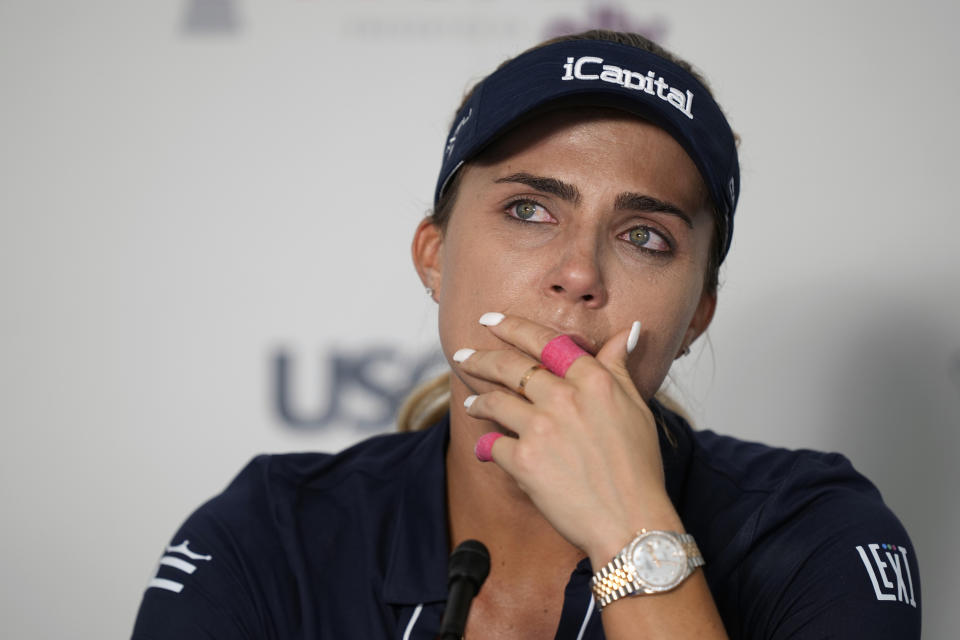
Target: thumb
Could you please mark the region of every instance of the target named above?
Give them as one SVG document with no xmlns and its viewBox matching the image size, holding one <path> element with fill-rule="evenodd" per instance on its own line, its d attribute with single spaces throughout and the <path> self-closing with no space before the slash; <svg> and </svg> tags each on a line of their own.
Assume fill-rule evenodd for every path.
<svg viewBox="0 0 960 640">
<path fill-rule="evenodd" d="M 626 388 L 635 388 L 627 366 L 627 358 L 636 346 L 640 335 L 641 324 L 639 320 L 633 323 L 630 328 L 618 332 L 607 341 L 597 354 L 596 358 L 620 383 L 630 385 Z"/>
</svg>

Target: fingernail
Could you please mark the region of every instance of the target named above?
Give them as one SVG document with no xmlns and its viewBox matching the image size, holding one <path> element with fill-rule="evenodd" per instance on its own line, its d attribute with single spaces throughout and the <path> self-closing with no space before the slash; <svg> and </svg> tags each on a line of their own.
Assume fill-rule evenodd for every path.
<svg viewBox="0 0 960 640">
<path fill-rule="evenodd" d="M 504 314 L 496 312 L 489 312 L 482 315 L 479 320 L 479 324 L 486 326 L 495 326 L 499 324 L 504 318 Z"/>
<path fill-rule="evenodd" d="M 503 437 L 503 434 L 498 432 L 489 432 L 480 437 L 477 441 L 475 447 L 475 454 L 478 460 L 482 462 L 488 462 L 492 460 L 492 447 L 495 441 L 501 437 Z"/>
<path fill-rule="evenodd" d="M 638 320 L 632 324 L 626 347 L 627 354 L 630 354 L 636 346 L 638 342 L 641 326 L 641 322 Z"/>
<path fill-rule="evenodd" d="M 477 397 L 477 395 L 471 395 L 466 398 L 465 397 L 464 404 L 463 402 L 465 408 L 470 408 L 472 404 L 473 404 Z"/>
<path fill-rule="evenodd" d="M 458 363 L 461 363 L 466 360 L 477 351 L 473 349 L 467 348 L 462 348 L 455 352 L 452 357 L 453 360 Z"/>
</svg>

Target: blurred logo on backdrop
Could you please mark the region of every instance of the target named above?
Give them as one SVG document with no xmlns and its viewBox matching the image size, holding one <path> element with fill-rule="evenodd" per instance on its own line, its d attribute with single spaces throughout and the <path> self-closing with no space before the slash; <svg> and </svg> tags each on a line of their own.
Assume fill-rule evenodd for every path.
<svg viewBox="0 0 960 640">
<path fill-rule="evenodd" d="M 359 5 L 363 11 L 344 19 L 344 31 L 348 36 L 361 38 L 434 39 L 452 38 L 461 39 L 490 40 L 500 38 L 529 41 L 539 38 L 549 38 L 591 29 L 604 29 L 635 32 L 661 42 L 667 34 L 667 22 L 662 18 L 642 19 L 615 3 L 587 2 L 578 10 L 558 12 L 554 5 L 545 3 L 541 11 L 531 11 L 528 15 L 536 16 L 534 25 L 517 12 L 513 4 L 502 3 L 502 11 L 498 11 L 497 2 L 462 0 L 456 3 L 424 3 L 424 10 L 421 14 L 411 10 L 416 6 L 407 4 L 402 14 L 391 14 L 392 5 L 385 2 L 367 2 Z M 484 10 L 481 16 L 469 10 L 476 8 Z"/>
<path fill-rule="evenodd" d="M 234 0 L 186 0 L 183 8 L 180 27 L 181 33 L 192 36 L 201 35 L 231 35 L 239 30 L 240 22 L 236 5 Z"/>
<path fill-rule="evenodd" d="M 278 349 L 272 356 L 272 399 L 274 413 L 285 427 L 300 431 L 345 427 L 366 432 L 393 430 L 397 411 L 410 392 L 420 383 L 445 371 L 446 362 L 439 350 L 433 349 L 411 354 L 389 345 L 374 345 L 352 350 L 334 348 L 312 359 L 288 349 Z M 311 366 L 315 362 L 318 368 Z"/>
<path fill-rule="evenodd" d="M 580 19 L 570 16 L 559 16 L 548 21 L 543 37 L 549 38 L 583 31 L 591 29 L 604 29 L 617 31 L 637 33 L 660 43 L 665 37 L 668 31 L 666 21 L 660 17 L 655 17 L 651 19 L 640 19 L 614 4 L 590 3 L 585 17 Z"/>
<path fill-rule="evenodd" d="M 445 38 L 472 39 L 522 38 L 528 41 L 531 28 L 538 31 L 544 39 L 591 29 L 605 29 L 638 33 L 659 42 L 667 36 L 667 22 L 661 17 L 642 19 L 615 3 L 589 2 L 579 12 L 559 13 L 550 5 L 545 5 L 542 12 L 532 12 L 542 26 L 538 28 L 517 16 L 512 5 L 504 5 L 503 12 L 498 14 L 494 1 L 461 0 L 457 3 L 445 3 L 442 7 L 433 2 L 423 2 L 423 12 L 415 12 L 416 5 L 406 4 L 402 13 L 390 13 L 397 9 L 394 3 L 370 1 L 353 6 L 354 11 L 359 5 L 360 13 L 344 11 L 342 28 L 349 37 L 395 38 L 420 40 Z M 237 0 L 184 0 L 181 11 L 180 32 L 188 36 L 235 35 L 241 28 Z M 483 14 L 479 16 L 469 11 L 482 4 Z"/>
<path fill-rule="evenodd" d="M 401 14 L 389 14 L 396 9 L 396 3 L 383 1 L 366 1 L 359 5 L 362 13 L 345 15 L 344 25 L 347 33 L 355 36 L 429 38 L 457 37 L 490 38 L 523 36 L 530 31 L 530 26 L 519 19 L 512 4 L 504 4 L 502 16 L 497 16 L 495 2 L 490 1 L 464 0 L 454 3 L 422 2 L 424 11 L 417 15 L 414 3 L 405 3 Z M 639 33 L 659 42 L 666 34 L 668 28 L 663 18 L 639 19 L 616 3 L 586 2 L 585 15 L 552 14 L 553 6 L 545 4 L 543 11 L 539 13 L 545 26 L 540 34 L 546 38 L 597 28 Z M 233 34 L 239 31 L 241 24 L 239 17 L 238 0 L 184 0 L 181 12 L 180 29 L 184 35 L 216 35 Z M 485 15 L 481 19 L 468 11 L 479 6 Z"/>
</svg>

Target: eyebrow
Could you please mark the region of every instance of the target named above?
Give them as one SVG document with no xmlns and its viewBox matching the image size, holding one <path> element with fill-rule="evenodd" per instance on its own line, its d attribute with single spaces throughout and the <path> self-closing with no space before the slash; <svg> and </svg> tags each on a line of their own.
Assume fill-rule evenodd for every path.
<svg viewBox="0 0 960 640">
<path fill-rule="evenodd" d="M 541 192 L 553 195 L 565 201 L 577 204 L 581 202 L 581 194 L 577 187 L 557 179 L 543 176 L 537 176 L 523 172 L 519 172 L 497 179 L 494 183 L 518 183 L 523 184 Z M 676 205 L 651 196 L 632 192 L 626 192 L 618 195 L 615 202 L 615 209 L 645 212 L 659 212 L 675 215 L 681 218 L 689 228 L 694 227 L 691 217 Z"/>
<path fill-rule="evenodd" d="M 512 182 L 524 184 L 536 190 L 553 195 L 565 201 L 577 204 L 581 201 L 581 195 L 578 189 L 574 186 L 557 179 L 529 174 L 521 172 L 497 179 L 495 183 L 510 183 Z"/>
<path fill-rule="evenodd" d="M 616 200 L 615 207 L 621 210 L 629 210 L 647 212 L 660 212 L 675 215 L 681 218 L 689 228 L 693 228 L 693 222 L 690 216 L 674 204 L 644 194 L 632 193 L 629 192 L 618 195 Z"/>
</svg>

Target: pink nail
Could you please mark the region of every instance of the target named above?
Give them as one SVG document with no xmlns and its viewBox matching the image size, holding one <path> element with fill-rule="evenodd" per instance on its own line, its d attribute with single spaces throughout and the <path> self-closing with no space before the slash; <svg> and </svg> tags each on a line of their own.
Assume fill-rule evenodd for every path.
<svg viewBox="0 0 960 640">
<path fill-rule="evenodd" d="M 489 432 L 479 438 L 475 446 L 475 454 L 478 460 L 482 462 L 487 462 L 492 460 L 492 456 L 491 454 L 493 443 L 498 439 L 504 435 L 504 434 L 497 432 Z"/>
</svg>

